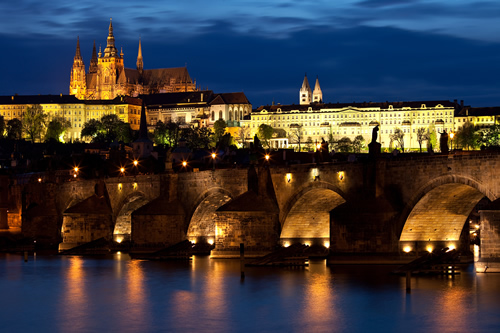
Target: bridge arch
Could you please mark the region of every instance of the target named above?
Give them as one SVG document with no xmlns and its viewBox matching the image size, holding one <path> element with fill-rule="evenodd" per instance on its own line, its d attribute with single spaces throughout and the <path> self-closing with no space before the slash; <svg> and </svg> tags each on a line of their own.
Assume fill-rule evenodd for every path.
<svg viewBox="0 0 500 333">
<path fill-rule="evenodd" d="M 194 243 L 206 243 L 213 244 L 215 240 L 215 213 L 217 209 L 228 202 L 232 199 L 232 194 L 222 188 L 211 188 L 200 195 L 196 200 L 188 216 L 188 221 L 186 231 L 187 239 Z"/>
<path fill-rule="evenodd" d="M 330 211 L 346 201 L 344 193 L 336 186 L 327 182 L 320 181 L 318 182 L 310 182 L 298 189 L 285 206 L 280 220 L 282 231 L 281 229 L 280 241 L 285 246 L 295 243 L 303 243 L 311 245 L 315 244 L 329 247 L 330 243 Z"/>
<path fill-rule="evenodd" d="M 415 251 L 429 251 L 440 248 L 448 247 L 468 250 L 468 236 L 464 237 L 468 232 L 467 223 L 467 218 L 480 200 L 486 197 L 490 200 L 496 199 L 490 189 L 478 180 L 462 175 L 444 175 L 430 181 L 419 189 L 408 202 L 403 210 L 398 224 L 399 246 L 404 252 Z"/>
<path fill-rule="evenodd" d="M 119 209 L 114 217 L 113 240 L 119 243 L 123 241 L 129 241 L 131 238 L 131 215 L 134 211 L 148 203 L 150 201 L 144 193 L 140 191 L 134 191 L 121 200 L 120 204 L 118 205 Z"/>
</svg>

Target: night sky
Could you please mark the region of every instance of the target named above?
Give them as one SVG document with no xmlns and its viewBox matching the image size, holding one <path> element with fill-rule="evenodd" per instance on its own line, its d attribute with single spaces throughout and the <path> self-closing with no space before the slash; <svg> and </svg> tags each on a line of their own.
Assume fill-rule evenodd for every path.
<svg viewBox="0 0 500 333">
<path fill-rule="evenodd" d="M 297 1 L 267 0 L 263 1 L 195 0 L 173 1 L 83 0 L 79 1 L 57 0 L 17 0 L 0 2 L 0 95 L 23 94 L 68 94 L 70 73 L 78 35 L 85 64 L 88 70 L 94 40 L 105 49 L 109 18 L 113 18 L 114 34 L 117 48 L 123 47 L 126 67 L 135 68 L 139 37 L 142 41 L 144 69 L 187 66 L 191 76 L 199 86 L 218 92 L 245 92 L 254 107 L 274 102 L 284 104 L 298 103 L 298 91 L 306 72 L 312 87 L 318 74 L 325 102 L 440 100 L 464 100 L 468 106 L 500 106 L 500 1 L 441 1 L 415 0 L 329 0 Z"/>
</svg>

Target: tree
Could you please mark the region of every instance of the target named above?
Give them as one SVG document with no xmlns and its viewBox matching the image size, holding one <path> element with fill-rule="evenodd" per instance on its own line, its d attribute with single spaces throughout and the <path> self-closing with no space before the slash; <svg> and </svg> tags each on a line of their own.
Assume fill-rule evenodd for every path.
<svg viewBox="0 0 500 333">
<path fill-rule="evenodd" d="M 187 144 L 190 149 L 198 149 L 203 148 L 208 149 L 209 146 L 212 140 L 213 133 L 209 128 L 205 127 L 197 127 L 191 126 L 182 130 L 182 136 L 187 140 Z"/>
<path fill-rule="evenodd" d="M 306 149 L 309 151 L 313 150 L 314 143 L 312 139 L 313 138 L 309 136 L 308 138 L 307 136 L 307 139 L 305 143 Z"/>
<path fill-rule="evenodd" d="M 471 122 L 467 121 L 463 126 L 459 128 L 455 136 L 457 145 L 463 148 L 470 149 L 475 149 L 479 147 L 480 141 L 480 136 L 475 127 Z"/>
<path fill-rule="evenodd" d="M 343 137 L 336 142 L 336 148 L 337 151 L 346 153 L 351 151 L 352 147 L 352 143 L 351 139 L 347 137 Z"/>
<path fill-rule="evenodd" d="M 155 144 L 160 145 L 166 145 L 167 143 L 167 139 L 168 133 L 166 124 L 160 120 L 156 123 L 153 136 L 153 140 Z"/>
<path fill-rule="evenodd" d="M 240 127 L 238 133 L 238 138 L 240 142 L 240 144 L 244 149 L 245 145 L 246 139 L 250 132 L 250 128 L 248 127 Z"/>
<path fill-rule="evenodd" d="M 81 136 L 84 137 L 88 137 L 92 140 L 97 137 L 100 132 L 100 130 L 101 124 L 99 120 L 95 119 L 90 119 L 84 123 L 81 132 Z"/>
<path fill-rule="evenodd" d="M 427 140 L 429 140 L 429 136 L 426 129 L 422 127 L 421 127 L 417 129 L 417 141 L 419 144 L 419 148 L 421 153 L 422 151 L 422 143 Z"/>
<path fill-rule="evenodd" d="M 6 125 L 4 119 L 4 117 L 2 116 L 0 116 L 0 138 L 3 138 L 4 136 L 4 134 L 6 130 Z"/>
<path fill-rule="evenodd" d="M 270 144 L 269 140 L 271 139 L 274 132 L 274 129 L 270 126 L 266 124 L 261 124 L 260 126 L 259 124 L 258 133 L 259 139 L 262 141 L 264 146 L 268 148 L 270 148 Z"/>
<path fill-rule="evenodd" d="M 71 128 L 71 124 L 70 121 L 66 120 L 64 117 L 56 116 L 49 122 L 45 136 L 45 140 L 47 141 L 51 139 L 61 142 L 66 131 Z"/>
<path fill-rule="evenodd" d="M 24 132 L 33 143 L 37 139 L 41 139 L 43 133 L 45 129 L 47 118 L 47 114 L 44 113 L 42 107 L 37 104 L 31 107 L 27 107 L 23 115 L 22 124 L 23 134 Z"/>
<path fill-rule="evenodd" d="M 428 142 L 433 148 L 434 150 L 437 146 L 437 135 L 436 133 L 434 124 L 431 124 L 428 129 L 427 131 L 428 137 Z"/>
<path fill-rule="evenodd" d="M 352 147 L 354 152 L 356 153 L 360 153 L 361 149 L 363 149 L 365 146 L 365 140 L 363 136 L 361 135 L 357 135 L 359 136 L 356 136 L 352 143 Z"/>
<path fill-rule="evenodd" d="M 104 135 L 107 142 L 112 142 L 118 139 L 122 126 L 123 122 L 117 115 L 113 114 L 105 115 L 100 119 L 101 126 L 100 130 Z"/>
<path fill-rule="evenodd" d="M 399 128 L 395 128 L 393 134 L 390 134 L 391 143 L 392 142 L 397 142 L 398 145 L 402 152 L 403 150 L 404 152 L 404 132 Z"/>
<path fill-rule="evenodd" d="M 6 125 L 7 134 L 7 138 L 13 140 L 20 140 L 22 137 L 22 123 L 19 119 L 15 118 L 12 118 L 14 119 L 9 120 Z"/>
<path fill-rule="evenodd" d="M 488 147 L 500 147 L 500 126 L 498 125 L 493 125 L 487 129 L 483 130 L 481 133 L 481 137 L 480 141 L 483 146 Z"/>
<path fill-rule="evenodd" d="M 298 150 L 301 151 L 301 144 L 303 140 L 302 127 L 304 126 L 295 124 L 296 125 L 291 126 L 291 129 L 289 133 L 289 139 L 291 143 L 298 144 Z"/>
<path fill-rule="evenodd" d="M 224 134 L 227 126 L 225 121 L 222 119 L 218 119 L 220 120 L 215 121 L 213 126 L 214 134 L 214 139 L 216 144 L 217 144 Z"/>
</svg>

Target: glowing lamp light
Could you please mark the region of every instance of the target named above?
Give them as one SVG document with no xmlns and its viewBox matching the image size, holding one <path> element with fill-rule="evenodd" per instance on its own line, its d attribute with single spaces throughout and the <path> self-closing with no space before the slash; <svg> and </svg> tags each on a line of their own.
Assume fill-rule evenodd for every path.
<svg viewBox="0 0 500 333">
<path fill-rule="evenodd" d="M 344 178 L 344 173 L 343 171 L 339 171 L 338 174 L 338 178 L 341 182 Z"/>
<path fill-rule="evenodd" d="M 121 190 L 122 190 L 122 183 L 119 183 L 118 185 L 118 189 Z"/>
<path fill-rule="evenodd" d="M 287 173 L 286 175 L 286 179 L 288 183 L 290 183 L 292 178 L 292 174 L 291 173 Z"/>
<path fill-rule="evenodd" d="M 138 186 L 138 185 L 135 181 L 133 184 L 133 189 L 136 190 Z"/>
<path fill-rule="evenodd" d="M 124 239 L 124 237 L 122 236 L 117 236 L 116 238 L 116 242 L 119 243 L 121 243 Z"/>
<path fill-rule="evenodd" d="M 474 227 L 476 228 L 474 229 L 478 229 L 481 227 L 477 224 L 476 223 Z"/>
<path fill-rule="evenodd" d="M 451 251 L 456 249 L 456 248 L 455 244 L 452 244 L 448 245 L 448 251 L 447 252 Z"/>
<path fill-rule="evenodd" d="M 429 253 L 432 253 L 433 251 L 433 247 L 431 246 L 427 246 L 426 249 Z"/>
<path fill-rule="evenodd" d="M 304 245 L 309 246 L 312 244 L 309 242 L 304 242 Z"/>
<path fill-rule="evenodd" d="M 317 147 L 318 151 L 319 150 L 321 149 L 321 145 L 319 142 L 316 147 Z"/>
<path fill-rule="evenodd" d="M 121 167 L 120 170 L 121 173 L 124 173 L 125 172 L 125 168 L 123 167 Z"/>
<path fill-rule="evenodd" d="M 404 252 L 407 253 L 411 252 L 412 249 L 411 246 L 405 246 L 403 249 Z M 429 252 L 431 252 L 430 250 Z"/>
<path fill-rule="evenodd" d="M 283 246 L 286 248 L 290 246 L 290 243 L 288 242 L 284 242 Z"/>
<path fill-rule="evenodd" d="M 194 238 L 189 241 L 193 244 L 196 244 L 196 238 Z"/>
<path fill-rule="evenodd" d="M 77 178 L 77 174 L 74 174 L 73 177 L 76 178 Z"/>
<path fill-rule="evenodd" d="M 186 167 L 187 166 L 187 162 L 185 161 L 183 161 L 182 164 L 183 167 Z"/>
<path fill-rule="evenodd" d="M 76 174 L 79 170 L 79 168 L 78 167 L 74 167 L 74 171 Z"/>
<path fill-rule="evenodd" d="M 266 161 L 269 161 L 270 157 L 269 153 L 268 155 L 267 153 L 265 156 Z"/>
<path fill-rule="evenodd" d="M 138 161 L 136 160 L 133 161 L 134 166 L 137 166 L 138 165 Z"/>
<path fill-rule="evenodd" d="M 216 154 L 214 153 L 212 153 L 211 156 L 214 160 L 216 158 Z"/>
<path fill-rule="evenodd" d="M 214 243 L 214 239 L 210 238 L 212 239 L 208 239 L 208 244 L 213 245 Z"/>
<path fill-rule="evenodd" d="M 329 248 L 330 246 L 330 242 L 329 241 L 325 241 L 323 244 L 325 248 Z"/>
<path fill-rule="evenodd" d="M 38 182 L 41 183 L 42 181 L 42 179 L 40 178 L 38 178 Z"/>
</svg>

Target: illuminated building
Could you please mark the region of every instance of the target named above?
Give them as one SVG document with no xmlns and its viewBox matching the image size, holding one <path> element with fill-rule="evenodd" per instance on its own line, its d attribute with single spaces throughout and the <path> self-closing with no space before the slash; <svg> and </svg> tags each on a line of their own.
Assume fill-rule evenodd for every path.
<svg viewBox="0 0 500 333">
<path fill-rule="evenodd" d="M 181 124 L 196 124 L 201 127 L 205 126 L 207 127 L 212 126 L 214 122 L 220 119 L 224 120 L 228 127 L 238 127 L 245 116 L 249 115 L 253 107 L 243 92 L 227 93 L 216 94 L 209 90 L 204 91 L 188 92 L 157 94 L 145 95 L 143 97 L 147 106 L 148 123 L 155 126 L 158 121 L 165 123 L 170 121 L 177 122 Z"/>
<path fill-rule="evenodd" d="M 11 96 L 0 96 L 0 115 L 4 117 L 5 122 L 15 118 L 22 120 L 23 115 L 27 107 L 32 107 L 39 104 L 41 108 L 48 116 L 47 123 L 51 121 L 54 117 L 63 117 L 71 123 L 71 128 L 66 132 L 64 141 L 81 140 L 81 131 L 84 123 L 92 119 L 100 120 L 104 115 L 115 114 L 124 122 L 129 123 L 132 130 L 138 130 L 140 124 L 141 104 L 141 100 L 137 98 L 127 97 L 117 97 L 112 100 L 79 100 L 75 96 L 67 95 L 15 95 Z"/>
<path fill-rule="evenodd" d="M 96 52 L 95 42 L 88 72 L 86 73 L 84 64 L 80 49 L 80 42 L 77 38 L 77 46 L 72 68 L 69 89 L 69 94 L 75 96 L 79 99 L 93 99 L 102 100 L 113 99 L 118 96 L 132 96 L 136 97 L 142 94 L 147 94 L 173 92 L 185 92 L 196 91 L 196 84 L 192 82 L 186 67 L 153 69 L 144 69 L 141 41 L 139 43 L 136 69 L 125 68 L 123 51 L 118 52 L 115 46 L 112 23 L 110 21 L 106 47 L 102 53 L 101 48 Z"/>
<path fill-rule="evenodd" d="M 500 107 L 473 107 L 467 106 L 462 108 L 459 112 L 455 114 L 455 130 L 457 130 L 461 127 L 467 122 L 468 122 L 479 128 L 488 128 L 493 125 L 498 125 L 498 118 L 500 115 Z"/>
<path fill-rule="evenodd" d="M 322 101 L 322 95 L 317 78 L 315 92 L 312 93 L 306 76 L 300 90 L 300 104 L 284 105 L 277 104 L 262 106 L 252 112 L 250 119 L 243 122 L 242 126 L 249 127 L 253 137 L 258 130 L 259 124 L 266 124 L 276 129 L 282 129 L 287 133 L 288 143 L 283 138 L 270 140 L 274 148 L 285 148 L 290 145 L 295 146 L 299 145 L 290 138 L 293 132 L 301 134 L 301 146 L 304 147 L 307 141 L 314 143 L 323 140 L 338 140 L 344 137 L 354 140 L 359 135 L 363 136 L 366 144 L 370 143 L 373 128 L 379 124 L 379 135 L 378 140 L 384 149 L 391 147 L 391 134 L 398 128 L 404 133 L 404 149 L 418 149 L 417 131 L 420 127 L 429 130 L 434 130 L 439 141 L 439 133 L 445 131 L 449 133 L 454 130 L 454 118 L 455 110 L 458 106 L 455 102 L 443 101 L 387 102 L 340 103 L 306 102 L 313 100 Z M 394 148 L 397 143 L 392 143 Z"/>
</svg>

